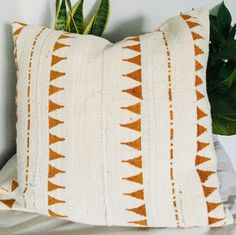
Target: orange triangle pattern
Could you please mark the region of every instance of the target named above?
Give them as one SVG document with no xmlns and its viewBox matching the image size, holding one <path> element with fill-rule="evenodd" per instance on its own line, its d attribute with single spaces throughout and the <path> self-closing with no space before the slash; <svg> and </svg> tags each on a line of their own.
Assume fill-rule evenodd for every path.
<svg viewBox="0 0 236 235">
<path fill-rule="evenodd" d="M 63 124 L 64 122 L 53 118 L 49 116 L 49 129 L 50 129 L 60 124 Z"/>
<path fill-rule="evenodd" d="M 193 40 L 199 40 L 203 39 L 204 41 L 204 37 L 203 37 L 197 33 L 193 32 L 192 33 Z"/>
<path fill-rule="evenodd" d="M 184 20 L 188 20 L 192 18 L 192 16 L 188 15 L 186 15 L 182 14 L 181 16 Z"/>
<path fill-rule="evenodd" d="M 197 151 L 199 152 L 204 149 L 209 145 L 209 143 L 201 142 L 202 141 L 197 141 Z"/>
<path fill-rule="evenodd" d="M 139 139 L 129 142 L 123 142 L 120 144 L 123 144 L 135 149 L 141 151 L 141 137 L 137 138 Z"/>
<path fill-rule="evenodd" d="M 49 181 L 48 182 L 48 190 L 49 192 L 59 189 L 65 189 L 65 187 L 63 186 L 58 185 L 53 183 Z"/>
<path fill-rule="evenodd" d="M 219 203 L 207 202 L 207 206 L 208 212 L 209 213 L 221 205 L 223 204 L 221 203 Z"/>
<path fill-rule="evenodd" d="M 138 225 L 143 226 L 148 226 L 146 218 L 145 220 L 135 221 L 127 222 L 129 223 Z"/>
<path fill-rule="evenodd" d="M 49 149 L 49 159 L 50 161 L 55 160 L 61 158 L 65 158 L 65 156 L 60 154 L 59 154 L 51 149 Z"/>
<path fill-rule="evenodd" d="M 18 29 L 13 33 L 13 36 L 18 36 L 24 28 L 25 27 L 22 27 Z"/>
<path fill-rule="evenodd" d="M 58 142 L 64 141 L 66 139 L 57 136 L 55 135 L 51 135 L 53 134 L 49 133 L 49 143 L 50 145 L 54 144 Z"/>
<path fill-rule="evenodd" d="M 198 155 L 197 155 L 195 159 L 195 166 L 201 165 L 201 164 L 206 162 L 210 160 L 211 160 L 211 158 L 205 157 Z"/>
<path fill-rule="evenodd" d="M 50 216 L 58 218 L 67 218 L 67 216 L 64 216 L 56 213 L 49 209 L 48 212 Z"/>
<path fill-rule="evenodd" d="M 197 120 L 199 120 L 209 115 L 207 115 L 207 114 L 198 107 L 197 108 Z"/>
<path fill-rule="evenodd" d="M 128 211 L 133 212 L 142 216 L 145 216 L 146 218 L 146 208 L 144 203 L 143 205 L 139 206 L 140 207 L 129 209 L 125 209 Z"/>
<path fill-rule="evenodd" d="M 204 194 L 206 198 L 214 192 L 217 188 L 215 187 L 208 187 L 203 185 L 203 188 Z"/>
<path fill-rule="evenodd" d="M 1 199 L 0 202 L 1 202 L 9 208 L 12 209 L 13 206 L 15 202 L 15 199 L 9 199 L 5 200 Z"/>
<path fill-rule="evenodd" d="M 52 81 L 56 79 L 65 75 L 65 73 L 60 72 L 52 70 L 51 69 L 50 77 L 50 81 Z"/>
<path fill-rule="evenodd" d="M 64 107 L 65 106 L 61 105 L 55 103 L 50 100 L 49 101 L 49 108 L 48 109 L 49 113 L 54 111 L 58 109 L 60 109 Z"/>
<path fill-rule="evenodd" d="M 143 183 L 143 174 L 141 173 L 139 174 L 134 176 L 123 178 L 125 180 L 140 184 L 142 185 Z"/>
<path fill-rule="evenodd" d="M 203 69 L 203 67 L 201 63 L 197 60 L 195 60 L 195 70 L 197 71 L 201 71 L 199 70 Z"/>
<path fill-rule="evenodd" d="M 137 52 L 141 52 L 141 48 L 140 44 L 138 44 L 136 45 L 129 46 L 123 47 L 123 48 L 132 50 Z"/>
<path fill-rule="evenodd" d="M 188 25 L 190 29 L 194 28 L 198 26 L 200 26 L 200 24 L 196 22 L 188 21 L 185 22 L 188 24 Z"/>
<path fill-rule="evenodd" d="M 61 173 L 65 173 L 65 171 L 64 171 L 52 166 L 52 165 L 49 164 L 48 175 L 49 178 L 53 178 L 54 177 L 58 174 Z"/>
<path fill-rule="evenodd" d="M 62 90 L 64 90 L 64 88 L 57 87 L 52 85 L 49 85 L 49 96 L 50 96 Z"/>
<path fill-rule="evenodd" d="M 17 181 L 13 180 L 12 182 L 11 189 L 12 193 L 19 185 Z"/>
<path fill-rule="evenodd" d="M 131 129 L 136 131 L 141 132 L 141 119 L 139 119 L 136 121 L 131 123 L 125 124 L 120 124 L 121 127 L 123 127 Z"/>
<path fill-rule="evenodd" d="M 58 39 L 61 40 L 59 39 L 64 39 L 75 38 L 75 37 L 64 34 L 61 35 L 61 37 L 60 35 Z"/>
<path fill-rule="evenodd" d="M 56 42 L 53 48 L 54 53 L 55 51 L 65 47 L 69 47 L 69 45 L 66 45 L 62 43 L 58 42 Z"/>
<path fill-rule="evenodd" d="M 197 169 L 198 174 L 202 183 L 205 183 L 208 179 L 208 178 L 216 172 L 212 171 L 206 171 Z"/>
<path fill-rule="evenodd" d="M 138 168 L 142 169 L 142 156 L 139 156 L 139 157 L 127 160 L 123 160 L 122 162 L 124 163 L 128 163 Z"/>
<path fill-rule="evenodd" d="M 123 90 L 123 92 L 129 93 L 131 95 L 137 98 L 142 100 L 143 99 L 142 94 L 142 87 L 140 84 L 139 86 L 129 89 Z"/>
<path fill-rule="evenodd" d="M 201 100 L 202 99 L 206 97 L 200 92 L 196 90 L 196 97 L 197 101 Z"/>
<path fill-rule="evenodd" d="M 128 38 L 127 40 L 132 41 L 140 42 L 140 38 L 138 37 L 130 37 L 132 38 Z"/>
<path fill-rule="evenodd" d="M 51 62 L 51 66 L 53 66 L 61 61 L 66 60 L 64 59 L 68 59 L 66 57 L 62 57 L 53 55 L 52 58 Z"/>
<path fill-rule="evenodd" d="M 141 55 L 139 55 L 128 59 L 124 59 L 122 60 L 128 62 L 141 66 Z"/>
<path fill-rule="evenodd" d="M 207 127 L 206 129 L 205 127 L 200 125 L 201 124 L 197 124 L 197 137 L 201 136 L 203 134 L 207 131 Z"/>
<path fill-rule="evenodd" d="M 196 74 L 195 85 L 196 87 L 202 84 L 203 82 L 201 78 L 197 75 Z"/>
<path fill-rule="evenodd" d="M 139 82 L 142 82 L 142 71 L 143 70 L 139 69 L 135 71 L 125 75 L 122 75 L 128 77 Z"/>
<path fill-rule="evenodd" d="M 144 200 L 144 191 L 143 190 L 139 190 L 131 193 L 124 193 L 124 195 L 130 196 L 136 198 L 137 199 Z"/>
<path fill-rule="evenodd" d="M 48 197 L 48 204 L 49 206 L 61 203 L 65 203 L 65 201 L 59 200 L 53 197 L 49 196 Z"/>
<path fill-rule="evenodd" d="M 225 219 L 226 218 L 218 218 L 208 217 L 208 224 L 211 225 L 221 221 Z"/>
<path fill-rule="evenodd" d="M 130 111 L 131 112 L 135 113 L 139 115 L 141 114 L 141 103 L 139 103 L 126 107 L 121 107 L 121 109 L 125 109 Z"/>
<path fill-rule="evenodd" d="M 201 48 L 196 45 L 194 45 L 195 52 L 195 56 L 201 55 L 205 53 L 204 52 Z"/>
</svg>

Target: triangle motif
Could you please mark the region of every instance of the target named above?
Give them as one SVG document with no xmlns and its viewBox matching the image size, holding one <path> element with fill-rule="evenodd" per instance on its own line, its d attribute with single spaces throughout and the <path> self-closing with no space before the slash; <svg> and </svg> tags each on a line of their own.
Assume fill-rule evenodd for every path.
<svg viewBox="0 0 236 235">
<path fill-rule="evenodd" d="M 1 198 L 0 202 L 1 202 L 9 208 L 12 209 L 13 206 L 15 202 L 15 199 L 2 200 Z"/>
<path fill-rule="evenodd" d="M 196 75 L 195 81 L 195 85 L 196 87 L 202 84 L 203 83 L 202 79 L 198 76 Z"/>
<path fill-rule="evenodd" d="M 203 67 L 201 63 L 199 61 L 195 60 L 195 70 L 197 71 L 201 71 L 199 70 L 203 69 Z"/>
<path fill-rule="evenodd" d="M 64 171 L 52 166 L 52 165 L 49 164 L 48 173 L 48 177 L 51 178 L 55 177 L 57 174 L 61 173 L 65 173 L 65 171 Z"/>
<path fill-rule="evenodd" d="M 52 118 L 53 117 L 48 117 L 49 121 L 49 129 L 50 129 L 60 124 L 63 124 L 65 122 Z"/>
<path fill-rule="evenodd" d="M 216 172 L 210 171 L 206 171 L 197 169 L 198 174 L 202 183 L 205 183 L 211 175 L 212 175 Z"/>
<path fill-rule="evenodd" d="M 18 29 L 13 33 L 13 36 L 16 36 L 20 34 L 24 27 L 22 27 Z"/>
<path fill-rule="evenodd" d="M 11 188 L 11 192 L 13 192 L 19 185 L 17 181 L 13 180 L 12 183 Z"/>
<path fill-rule="evenodd" d="M 226 218 L 218 218 L 208 217 L 208 224 L 211 225 L 221 221 L 225 219 Z"/>
<path fill-rule="evenodd" d="M 133 41 L 140 42 L 140 38 L 138 37 L 133 37 L 126 39 L 129 41 Z"/>
<path fill-rule="evenodd" d="M 64 34 L 60 35 L 61 36 L 57 39 L 61 40 L 59 39 L 64 39 L 75 38 L 75 37 Z"/>
<path fill-rule="evenodd" d="M 208 212 L 209 213 L 218 207 L 222 205 L 222 203 L 217 203 L 207 202 L 207 206 Z"/>
<path fill-rule="evenodd" d="M 55 51 L 65 47 L 71 47 L 68 45 L 66 45 L 62 43 L 57 42 L 54 44 L 53 51 L 54 53 Z"/>
<path fill-rule="evenodd" d="M 123 142 L 120 144 L 123 144 L 135 149 L 141 151 L 141 137 L 137 138 L 139 139 L 129 142 Z"/>
<path fill-rule="evenodd" d="M 141 66 L 141 55 L 139 55 L 128 59 L 124 59 L 122 60 L 128 62 Z"/>
<path fill-rule="evenodd" d="M 64 90 L 64 88 L 57 87 L 52 85 L 49 85 L 49 96 L 50 96 L 62 90 Z"/>
<path fill-rule="evenodd" d="M 60 72 L 52 70 L 51 69 L 50 76 L 50 81 L 52 81 L 60 77 L 65 76 L 65 73 Z"/>
<path fill-rule="evenodd" d="M 209 115 L 207 115 L 207 114 L 198 107 L 197 108 L 197 120 L 199 120 Z"/>
<path fill-rule="evenodd" d="M 197 56 L 203 54 L 204 54 L 204 52 L 201 48 L 196 45 L 194 45 L 195 52 L 195 56 Z"/>
<path fill-rule="evenodd" d="M 198 124 L 197 125 L 197 137 L 201 136 L 201 135 L 207 131 L 207 127 L 206 129 L 205 127 Z"/>
<path fill-rule="evenodd" d="M 208 187 L 203 185 L 203 189 L 205 197 L 207 197 L 214 192 L 217 188 L 215 187 Z"/>
<path fill-rule="evenodd" d="M 48 111 L 49 113 L 54 111 L 58 109 L 60 109 L 64 107 L 63 105 L 60 105 L 51 101 L 52 100 L 49 100 L 49 104 Z"/>
<path fill-rule="evenodd" d="M 196 97 L 197 101 L 201 100 L 202 99 L 206 97 L 200 92 L 196 90 Z"/>
<path fill-rule="evenodd" d="M 136 44 L 138 45 L 134 45 L 122 47 L 125 49 L 129 49 L 137 52 L 141 52 L 141 45 L 140 44 Z"/>
<path fill-rule="evenodd" d="M 124 75 L 122 75 L 130 78 L 136 81 L 141 82 L 142 82 L 142 72 L 140 68 L 139 70 L 137 70 L 131 73 Z"/>
<path fill-rule="evenodd" d="M 53 55 L 52 54 L 51 66 L 53 66 L 58 63 L 62 61 L 63 60 L 68 59 L 65 57 L 61 57 Z"/>
<path fill-rule="evenodd" d="M 147 220 L 145 219 L 146 220 L 134 221 L 129 222 L 129 223 L 138 225 L 143 226 L 147 226 Z"/>
<path fill-rule="evenodd" d="M 121 109 L 129 110 L 131 112 L 135 113 L 139 115 L 141 114 L 141 105 L 142 104 L 138 103 L 136 104 L 135 104 L 131 106 L 125 107 L 121 107 Z"/>
<path fill-rule="evenodd" d="M 142 169 L 142 156 L 139 156 L 139 157 L 127 160 L 123 160 L 122 162 L 124 163 L 128 163 L 138 168 Z"/>
<path fill-rule="evenodd" d="M 195 159 L 195 166 L 197 166 L 203 164 L 203 163 L 208 161 L 212 159 L 205 157 L 198 155 L 197 155 Z"/>
<path fill-rule="evenodd" d="M 141 119 L 139 119 L 136 121 L 131 123 L 125 124 L 120 124 L 121 127 L 128 128 L 136 131 L 141 132 Z"/>
<path fill-rule="evenodd" d="M 55 160 L 61 158 L 65 158 L 65 156 L 57 153 L 58 152 L 52 151 L 54 150 L 49 149 L 49 159 L 50 161 Z"/>
<path fill-rule="evenodd" d="M 49 144 L 51 145 L 55 143 L 60 142 L 65 140 L 66 139 L 58 137 L 55 135 L 51 135 L 53 134 L 49 133 Z"/>
<path fill-rule="evenodd" d="M 48 182 L 48 191 L 53 191 L 57 189 L 65 189 L 65 187 L 63 186 L 58 185 L 53 183 L 49 181 Z"/>
<path fill-rule="evenodd" d="M 138 191 L 130 193 L 125 193 L 124 195 L 130 196 L 136 198 L 137 199 L 144 200 L 144 191 L 142 190 L 138 190 Z"/>
<path fill-rule="evenodd" d="M 142 185 L 143 183 L 143 176 L 141 172 L 140 174 L 133 176 L 125 178 L 122 178 L 125 180 L 140 184 Z"/>
<path fill-rule="evenodd" d="M 49 206 L 61 203 L 65 203 L 65 201 L 59 200 L 53 197 L 49 196 L 48 197 L 48 204 Z"/>
<path fill-rule="evenodd" d="M 122 91 L 125 92 L 141 100 L 143 99 L 142 94 L 142 86 L 140 85 L 138 86 L 130 89 L 124 90 Z"/>
<path fill-rule="evenodd" d="M 200 24 L 196 22 L 188 21 L 185 22 L 188 24 L 189 28 L 191 28 L 191 29 L 196 27 L 199 26 L 200 26 Z"/>
<path fill-rule="evenodd" d="M 67 216 L 64 216 L 56 213 L 49 209 L 48 212 L 50 216 L 58 218 L 67 218 Z"/>
<path fill-rule="evenodd" d="M 188 20 L 192 18 L 192 16 L 183 14 L 181 16 L 184 20 Z"/>
<path fill-rule="evenodd" d="M 129 209 L 125 209 L 128 211 L 133 212 L 142 216 L 145 216 L 146 218 L 146 208 L 144 203 L 143 205 L 139 206 L 140 207 Z"/>
<path fill-rule="evenodd" d="M 204 39 L 204 37 L 203 37 L 197 33 L 193 32 L 192 33 L 193 40 L 197 40 Z"/>
<path fill-rule="evenodd" d="M 202 141 L 197 141 L 197 151 L 199 152 L 204 149 L 209 145 L 209 143 L 201 142 Z"/>
</svg>

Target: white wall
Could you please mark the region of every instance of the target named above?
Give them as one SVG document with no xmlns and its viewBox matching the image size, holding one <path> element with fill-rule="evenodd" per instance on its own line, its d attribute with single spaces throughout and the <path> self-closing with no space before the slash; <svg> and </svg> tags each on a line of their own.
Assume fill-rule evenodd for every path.
<svg viewBox="0 0 236 235">
<path fill-rule="evenodd" d="M 15 89 L 15 70 L 12 55 L 12 44 L 10 23 L 15 20 L 35 24 L 39 24 L 51 27 L 53 22 L 54 14 L 54 4 L 55 0 L 40 0 L 36 1 L 30 0 L 9 0 L 2 3 L 0 13 L 0 53 L 0 139 L 0 167 L 5 160 L 15 151 L 15 107 L 14 103 Z M 135 35 L 150 31 L 154 29 L 169 17 L 179 14 L 182 11 L 187 11 L 193 8 L 202 6 L 211 9 L 222 1 L 219 0 L 145 0 L 111 0 L 111 17 L 105 37 L 113 41 L 117 41 L 128 35 Z M 231 158 L 234 159 L 236 169 L 236 147 L 234 143 L 236 142 L 236 137 L 222 139 Z M 235 23 L 236 21 L 236 0 L 225 0 L 225 2 L 232 12 Z M 96 0 L 85 0 L 85 8 L 87 13 L 96 6 Z"/>
</svg>

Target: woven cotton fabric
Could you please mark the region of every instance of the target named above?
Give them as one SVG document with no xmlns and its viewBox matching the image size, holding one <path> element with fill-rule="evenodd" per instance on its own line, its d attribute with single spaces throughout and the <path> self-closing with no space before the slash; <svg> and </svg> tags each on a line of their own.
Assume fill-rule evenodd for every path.
<svg viewBox="0 0 236 235">
<path fill-rule="evenodd" d="M 77 222 L 95 225 L 157 227 L 221 226 L 233 223 L 232 217 L 222 203 L 219 193 L 219 186 L 216 170 L 216 160 L 212 137 L 210 107 L 206 90 L 206 73 L 209 39 L 209 13 L 200 9 L 170 19 L 154 32 L 139 36 L 129 37 L 118 43 L 113 44 L 102 38 L 88 35 L 78 35 L 20 23 L 13 23 L 13 34 L 15 45 L 15 58 L 18 72 L 17 99 L 17 158 L 17 179 L 12 187 L 17 193 L 10 203 L 2 199 L 2 206 L 14 209 L 14 204 L 27 210 Z"/>
</svg>

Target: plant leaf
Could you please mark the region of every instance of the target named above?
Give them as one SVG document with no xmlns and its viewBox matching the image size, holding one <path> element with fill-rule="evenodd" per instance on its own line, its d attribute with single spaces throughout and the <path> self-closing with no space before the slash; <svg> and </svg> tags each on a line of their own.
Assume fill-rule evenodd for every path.
<svg viewBox="0 0 236 235">
<path fill-rule="evenodd" d="M 67 13 L 66 4 L 65 0 L 57 0 L 56 3 L 56 16 L 55 27 L 54 25 L 55 30 L 59 30 L 66 31 L 67 21 Z"/>
<path fill-rule="evenodd" d="M 235 81 L 236 83 L 236 68 L 235 68 L 231 75 L 226 78 L 223 82 L 226 87 L 230 88 Z"/>
<path fill-rule="evenodd" d="M 217 21 L 218 27 L 221 32 L 224 36 L 226 38 L 228 38 L 230 31 L 231 27 L 232 17 L 229 11 L 225 5 L 223 1 L 222 4 L 220 6 L 217 16 Z"/>
<path fill-rule="evenodd" d="M 69 18 L 68 24 L 69 28 L 69 32 L 75 33 L 79 33 L 82 34 L 84 30 L 84 25 L 85 23 L 83 13 L 83 6 L 84 0 L 82 0 L 78 2 L 77 3 L 72 10 L 71 14 Z"/>
<path fill-rule="evenodd" d="M 234 39 L 236 34 L 236 23 L 232 28 L 229 35 L 229 38 Z"/>
<path fill-rule="evenodd" d="M 98 36 L 102 36 L 103 32 L 105 31 L 110 14 L 110 0 L 101 0 L 100 4 L 98 9 L 92 18 L 85 30 L 84 34 L 90 34 Z"/>
</svg>

